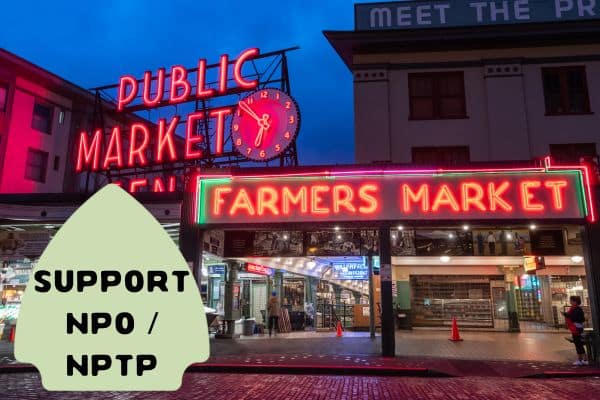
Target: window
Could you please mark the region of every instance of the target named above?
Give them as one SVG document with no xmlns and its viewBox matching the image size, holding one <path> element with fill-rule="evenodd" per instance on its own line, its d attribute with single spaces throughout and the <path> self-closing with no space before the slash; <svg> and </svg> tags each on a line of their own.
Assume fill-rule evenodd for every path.
<svg viewBox="0 0 600 400">
<path fill-rule="evenodd" d="M 6 111 L 6 106 L 8 95 L 8 86 L 3 84 L 0 84 L 0 112 L 2 112 Z"/>
<path fill-rule="evenodd" d="M 418 120 L 441 119 L 466 118 L 466 108 L 464 84 L 464 76 L 463 72 L 444 72 L 442 73 L 419 73 L 409 74 L 410 119 Z"/>
<path fill-rule="evenodd" d="M 581 158 L 592 158 L 597 157 L 596 147 L 595 143 L 576 143 L 574 144 L 550 144 L 550 153 L 552 158 L 556 161 L 565 163 L 569 163 L 573 162 L 577 163 L 581 162 Z"/>
<path fill-rule="evenodd" d="M 48 153 L 46 152 L 30 148 L 29 147 L 27 156 L 25 172 L 25 178 L 31 180 L 39 182 L 44 183 L 46 179 L 47 166 L 48 160 Z"/>
<path fill-rule="evenodd" d="M 585 67 L 581 66 L 573 67 L 546 68 L 542 69 L 543 82 L 546 111 L 546 115 L 561 115 L 590 113 L 590 108 Z"/>
<path fill-rule="evenodd" d="M 469 146 L 448 146 L 446 147 L 412 147 L 412 155 L 413 163 L 418 165 L 445 166 L 450 166 L 465 165 L 469 163 L 470 159 Z"/>
<path fill-rule="evenodd" d="M 58 171 L 60 167 L 60 158 L 59 156 L 55 156 L 54 159 L 53 167 L 54 171 Z"/>
<path fill-rule="evenodd" d="M 51 134 L 52 116 L 52 107 L 48 105 L 42 104 L 37 101 L 34 105 L 32 121 L 31 127 L 39 131 L 49 134 Z"/>
</svg>

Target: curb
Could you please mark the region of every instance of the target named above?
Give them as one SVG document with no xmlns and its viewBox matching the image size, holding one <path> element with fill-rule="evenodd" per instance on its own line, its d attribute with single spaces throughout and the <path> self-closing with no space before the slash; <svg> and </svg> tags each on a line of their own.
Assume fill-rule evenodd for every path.
<svg viewBox="0 0 600 400">
<path fill-rule="evenodd" d="M 598 377 L 600 377 L 600 369 L 591 369 L 593 370 L 570 371 L 545 371 L 537 374 L 530 375 L 523 377 L 529 379 L 540 379 L 571 378 Z"/>
</svg>

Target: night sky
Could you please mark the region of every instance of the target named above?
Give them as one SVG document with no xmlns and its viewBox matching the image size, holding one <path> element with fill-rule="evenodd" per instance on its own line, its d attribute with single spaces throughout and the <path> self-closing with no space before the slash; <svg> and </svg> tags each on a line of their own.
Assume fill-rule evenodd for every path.
<svg viewBox="0 0 600 400">
<path fill-rule="evenodd" d="M 221 54 L 228 53 L 235 57 L 246 48 L 257 47 L 266 52 L 299 45 L 301 49 L 289 54 L 292 93 L 300 105 L 303 121 L 298 141 L 300 162 L 306 164 L 352 163 L 354 154 L 353 131 L 352 76 L 323 35 L 322 30 L 351 30 L 353 26 L 353 2 L 346 0 L 259 0 L 252 2 L 225 0 L 215 1 L 145 0 L 55 1 L 39 0 L 35 1 L 5 1 L 2 7 L 2 27 L 0 31 L 0 46 L 85 88 L 118 82 L 120 76 L 128 73 L 141 77 L 144 71 L 177 64 L 193 67 L 201 57 L 216 63 Z"/>
</svg>

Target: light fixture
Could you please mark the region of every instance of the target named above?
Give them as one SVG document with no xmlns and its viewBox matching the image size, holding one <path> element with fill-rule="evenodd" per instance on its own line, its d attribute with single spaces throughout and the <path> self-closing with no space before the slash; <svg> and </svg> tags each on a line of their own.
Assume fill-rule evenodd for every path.
<svg viewBox="0 0 600 400">
<path fill-rule="evenodd" d="M 531 224 L 529 227 L 530 230 L 536 230 L 537 228 L 538 227 L 534 224 Z"/>
<path fill-rule="evenodd" d="M 453 239 L 454 238 L 454 234 L 453 233 L 449 233 L 448 236 L 449 239 Z"/>
<path fill-rule="evenodd" d="M 506 239 L 508 240 L 512 240 L 513 238 L 512 234 L 510 233 L 506 233 Z"/>
<path fill-rule="evenodd" d="M 470 229 L 469 225 L 465 224 L 464 226 L 463 224 L 463 229 L 464 231 L 468 231 Z"/>
<path fill-rule="evenodd" d="M 394 238 L 394 241 L 397 237 L 397 235 L 396 234 L 392 234 L 391 236 L 393 240 Z"/>
<path fill-rule="evenodd" d="M 44 225 L 44 228 L 47 229 L 54 229 L 54 226 L 52 225 Z"/>
<path fill-rule="evenodd" d="M 306 264 L 307 267 L 312 269 L 313 268 L 316 266 L 316 262 L 311 260 L 312 261 L 308 261 Z"/>
<path fill-rule="evenodd" d="M 583 261 L 583 257 L 579 255 L 575 255 L 571 257 L 571 261 L 574 263 L 579 263 Z"/>
<path fill-rule="evenodd" d="M 339 240 L 343 239 L 342 238 L 342 235 L 339 235 L 338 233 L 337 238 Z"/>
<path fill-rule="evenodd" d="M 289 236 L 286 234 L 283 235 L 283 240 L 288 240 Z"/>
<path fill-rule="evenodd" d="M 340 227 L 339 226 L 335 226 L 334 229 L 335 231 L 339 231 L 340 229 Z"/>
<path fill-rule="evenodd" d="M 450 257 L 446 255 L 444 255 L 440 257 L 440 261 L 444 263 L 448 263 L 450 261 Z"/>
<path fill-rule="evenodd" d="M 401 225 L 400 225 L 396 228 L 400 231 L 401 231 L 405 228 Z"/>
<path fill-rule="evenodd" d="M 280 261 L 281 263 L 281 258 L 278 257 L 277 259 L 276 257 L 274 261 L 279 263 Z"/>
</svg>

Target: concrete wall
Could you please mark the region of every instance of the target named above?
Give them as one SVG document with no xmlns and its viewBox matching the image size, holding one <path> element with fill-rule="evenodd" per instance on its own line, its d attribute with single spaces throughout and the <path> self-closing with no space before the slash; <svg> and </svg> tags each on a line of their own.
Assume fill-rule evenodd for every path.
<svg viewBox="0 0 600 400">
<path fill-rule="evenodd" d="M 471 161 L 525 160 L 549 155 L 549 144 L 584 143 L 595 142 L 600 151 L 600 61 L 579 61 L 583 58 L 591 58 L 600 53 L 600 46 L 571 46 L 524 49 L 479 50 L 404 54 L 361 54 L 355 56 L 354 82 L 356 162 L 367 163 L 386 160 L 401 163 L 412 163 L 412 147 L 469 146 Z M 408 73 L 434 71 L 464 71 L 467 119 L 457 119 L 414 121 L 409 119 Z M 585 65 L 592 115 L 546 116 L 542 78 L 542 67 Z"/>
</svg>

